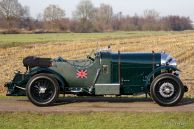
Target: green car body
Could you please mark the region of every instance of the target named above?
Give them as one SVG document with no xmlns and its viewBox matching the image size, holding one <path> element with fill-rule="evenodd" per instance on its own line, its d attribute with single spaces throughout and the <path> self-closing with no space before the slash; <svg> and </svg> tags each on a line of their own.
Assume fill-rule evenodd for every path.
<svg viewBox="0 0 194 129">
<path fill-rule="evenodd" d="M 8 91 L 7 95 L 17 96 L 26 94 L 26 86 L 30 79 L 34 76 L 43 73 L 49 74 L 50 75 L 57 80 L 59 88 L 59 92 L 65 94 L 90 95 L 130 95 L 142 93 L 150 93 L 150 87 L 154 79 L 160 75 L 166 73 L 172 74 L 178 78 L 179 74 L 178 70 L 176 66 L 176 60 L 167 54 L 163 53 L 125 53 L 105 51 L 97 51 L 94 56 L 84 60 L 65 60 L 60 57 L 55 59 L 50 59 L 50 66 L 43 66 L 35 65 L 34 67 L 30 68 L 27 67 L 27 72 L 25 73 L 16 72 L 14 79 L 6 84 L 6 87 L 8 87 Z M 183 90 L 186 91 L 186 85 Z"/>
</svg>

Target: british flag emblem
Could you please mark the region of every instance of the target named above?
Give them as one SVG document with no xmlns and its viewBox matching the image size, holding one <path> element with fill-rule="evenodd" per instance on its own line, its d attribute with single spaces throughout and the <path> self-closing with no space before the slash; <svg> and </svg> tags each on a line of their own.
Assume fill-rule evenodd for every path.
<svg viewBox="0 0 194 129">
<path fill-rule="evenodd" d="M 76 76 L 78 77 L 76 78 L 83 78 L 81 79 L 86 78 L 87 78 L 87 70 L 77 70 Z"/>
</svg>

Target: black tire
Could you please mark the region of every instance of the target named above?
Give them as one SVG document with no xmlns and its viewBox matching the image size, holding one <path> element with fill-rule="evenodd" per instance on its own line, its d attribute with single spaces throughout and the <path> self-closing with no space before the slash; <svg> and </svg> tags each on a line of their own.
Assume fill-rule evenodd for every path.
<svg viewBox="0 0 194 129">
<path fill-rule="evenodd" d="M 184 88 L 183 84 L 179 78 L 171 74 L 162 74 L 155 78 L 152 83 L 150 89 L 150 93 L 153 100 L 161 106 L 174 106 L 181 101 L 184 95 Z"/>
<path fill-rule="evenodd" d="M 27 86 L 26 93 L 29 100 L 34 104 L 38 106 L 49 106 L 53 104 L 56 100 L 59 94 L 59 88 L 58 83 L 56 79 L 50 75 L 48 74 L 42 73 L 34 76 L 28 81 Z"/>
</svg>

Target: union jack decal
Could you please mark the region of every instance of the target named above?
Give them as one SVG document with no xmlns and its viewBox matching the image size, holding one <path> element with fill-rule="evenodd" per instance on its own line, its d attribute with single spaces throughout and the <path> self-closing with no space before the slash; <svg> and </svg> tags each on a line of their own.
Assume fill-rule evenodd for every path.
<svg viewBox="0 0 194 129">
<path fill-rule="evenodd" d="M 77 70 L 76 76 L 78 77 L 76 78 L 83 78 L 81 79 L 86 78 L 87 78 L 87 70 Z"/>
</svg>

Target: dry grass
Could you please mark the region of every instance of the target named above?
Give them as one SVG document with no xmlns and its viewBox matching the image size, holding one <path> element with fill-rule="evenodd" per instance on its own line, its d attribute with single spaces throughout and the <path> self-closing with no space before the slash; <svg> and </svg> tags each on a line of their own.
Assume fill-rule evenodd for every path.
<svg viewBox="0 0 194 129">
<path fill-rule="evenodd" d="M 118 48 L 122 52 L 150 52 L 153 50 L 156 52 L 164 51 L 171 54 L 173 56 L 178 60 L 178 68 L 182 70 L 181 76 L 182 80 L 189 86 L 189 92 L 186 94 L 193 96 L 194 90 L 194 34 L 192 30 L 191 32 L 177 33 L 169 33 L 165 35 L 144 36 L 140 37 L 141 36 L 135 37 L 124 37 L 116 39 L 93 40 L 79 41 L 65 41 L 52 43 L 42 44 L 33 44 L 25 46 L 21 46 L 9 48 L 0 48 L 0 76 L 1 74 L 0 83 L 0 88 L 2 93 L 4 91 L 3 86 L 4 83 L 9 80 L 13 77 L 14 70 L 20 70 L 24 71 L 25 70 L 22 64 L 22 59 L 28 55 L 32 55 L 44 57 L 52 57 L 52 58 L 56 57 L 61 56 L 66 59 L 78 59 L 82 58 L 86 56 L 86 54 L 90 53 L 92 49 L 96 49 L 96 42 L 99 42 L 100 47 L 105 47 L 111 44 L 112 48 L 112 51 L 118 51 Z"/>
</svg>

